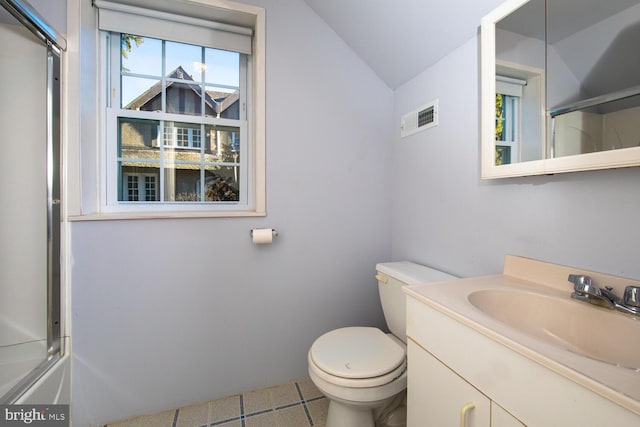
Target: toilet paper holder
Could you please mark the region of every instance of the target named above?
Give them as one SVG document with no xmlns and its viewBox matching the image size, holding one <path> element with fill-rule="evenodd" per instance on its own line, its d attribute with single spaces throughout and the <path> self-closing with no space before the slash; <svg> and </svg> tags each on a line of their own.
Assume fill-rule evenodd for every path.
<svg viewBox="0 0 640 427">
<path fill-rule="evenodd" d="M 252 243 L 256 245 L 260 245 L 271 244 L 275 238 L 278 234 L 276 230 L 271 228 L 259 228 L 261 229 L 256 228 L 251 230 L 250 234 Z"/>
<path fill-rule="evenodd" d="M 278 236 L 278 233 L 276 229 L 271 229 L 272 235 L 274 237 Z M 254 230 L 260 230 L 258 229 L 251 229 L 250 232 L 250 236 L 253 240 Z"/>
</svg>

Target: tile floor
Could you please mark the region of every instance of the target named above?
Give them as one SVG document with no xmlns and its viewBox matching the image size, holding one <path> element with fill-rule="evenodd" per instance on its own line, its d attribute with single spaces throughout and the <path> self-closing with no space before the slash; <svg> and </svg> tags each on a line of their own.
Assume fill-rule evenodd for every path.
<svg viewBox="0 0 640 427">
<path fill-rule="evenodd" d="M 318 390 L 309 378 L 292 383 L 248 392 L 194 405 L 105 424 L 104 427 L 211 427 L 215 426 L 230 427 L 324 427 L 327 413 L 328 401 Z"/>
</svg>

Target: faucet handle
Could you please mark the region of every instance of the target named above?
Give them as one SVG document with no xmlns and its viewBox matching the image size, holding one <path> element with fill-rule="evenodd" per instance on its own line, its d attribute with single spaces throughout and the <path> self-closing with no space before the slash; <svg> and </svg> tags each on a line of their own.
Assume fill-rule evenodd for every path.
<svg viewBox="0 0 640 427">
<path fill-rule="evenodd" d="M 627 286 L 625 289 L 623 299 L 623 304 L 627 306 L 636 307 L 640 308 L 640 287 L 636 286 Z"/>
<path fill-rule="evenodd" d="M 574 291 L 579 292 L 588 293 L 592 285 L 590 276 L 571 274 L 568 276 L 568 280 L 574 284 Z"/>
</svg>

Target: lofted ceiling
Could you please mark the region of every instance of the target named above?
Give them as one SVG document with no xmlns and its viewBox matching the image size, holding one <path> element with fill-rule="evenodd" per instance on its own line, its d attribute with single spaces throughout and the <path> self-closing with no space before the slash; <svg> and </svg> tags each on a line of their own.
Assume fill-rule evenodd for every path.
<svg viewBox="0 0 640 427">
<path fill-rule="evenodd" d="M 445 1 L 425 0 L 304 0 L 377 74 L 390 88 L 394 89 L 416 76 L 477 34 L 481 18 L 504 1 L 502 0 L 449 0 Z"/>
<path fill-rule="evenodd" d="M 416 76 L 478 33 L 481 18 L 503 2 L 503 0 L 449 0 L 445 1 L 425 0 L 304 0 L 378 75 L 390 88 L 394 89 Z M 554 0 L 547 5 L 551 12 L 549 38 L 555 42 L 573 34 L 577 29 L 584 28 L 638 3 L 638 0 Z M 500 26 L 506 29 L 535 37 L 544 38 L 544 25 L 536 24 L 534 19 L 512 20 Z M 545 0 L 534 0 L 524 8 L 531 9 L 541 8 L 540 14 L 544 14 Z"/>
<path fill-rule="evenodd" d="M 500 22 L 499 27 L 506 30 L 542 40 L 545 40 L 545 30 L 547 39 L 552 44 L 562 40 L 581 30 L 593 25 L 609 17 L 638 4 L 639 0 L 556 0 L 550 1 L 545 5 L 545 0 L 531 0 L 515 13 Z M 550 19 L 546 29 L 541 18 L 545 13 L 545 7 Z"/>
</svg>

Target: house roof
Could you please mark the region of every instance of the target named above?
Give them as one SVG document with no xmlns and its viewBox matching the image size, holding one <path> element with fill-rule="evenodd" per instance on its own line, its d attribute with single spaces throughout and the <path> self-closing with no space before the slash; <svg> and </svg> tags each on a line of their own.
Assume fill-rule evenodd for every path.
<svg viewBox="0 0 640 427">
<path fill-rule="evenodd" d="M 218 91 L 205 90 L 205 104 L 211 108 L 218 115 L 227 109 L 234 103 L 239 100 L 239 91 L 237 90 L 231 93 Z M 124 107 L 125 109 L 140 110 L 146 104 L 161 94 L 162 86 L 162 82 L 157 82 L 144 92 L 137 97 Z M 181 80 L 187 82 L 195 82 L 191 75 L 186 72 L 182 66 L 179 66 L 166 77 L 173 79 Z M 196 94 L 200 96 L 199 90 L 200 86 L 191 84 L 186 84 Z M 179 82 L 172 80 L 167 82 L 167 88 Z"/>
</svg>

